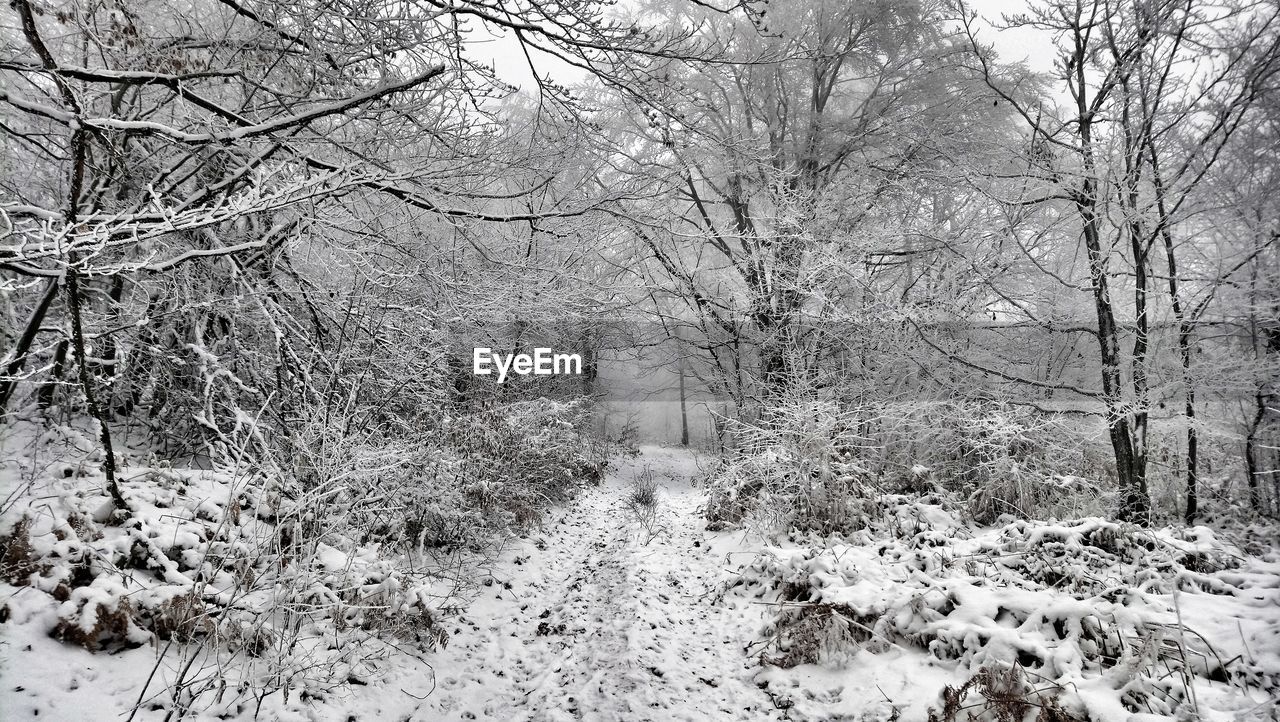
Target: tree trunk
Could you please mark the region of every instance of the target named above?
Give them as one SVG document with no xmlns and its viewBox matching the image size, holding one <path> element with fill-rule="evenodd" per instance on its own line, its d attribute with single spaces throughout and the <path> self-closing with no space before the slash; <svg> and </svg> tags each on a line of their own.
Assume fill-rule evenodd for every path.
<svg viewBox="0 0 1280 722">
<path fill-rule="evenodd" d="M 1150 135 L 1144 140 L 1152 173 L 1152 180 L 1159 217 L 1157 233 L 1162 239 L 1167 262 L 1168 288 L 1172 311 L 1178 326 L 1178 345 L 1185 396 L 1184 414 L 1187 424 L 1187 460 L 1185 524 L 1192 525 L 1199 512 L 1198 493 L 1198 437 L 1196 428 L 1195 389 L 1191 371 L 1193 352 L 1193 327 L 1182 302 L 1178 279 L 1178 268 L 1172 232 L 1172 223 L 1166 203 L 1165 191 L 1158 154 Z"/>
<path fill-rule="evenodd" d="M 60 284 L 58 280 L 53 280 L 49 284 L 44 295 L 32 313 L 25 328 L 14 349 L 14 355 L 5 369 L 5 379 L 0 384 L 0 415 L 6 411 L 10 400 L 17 387 L 17 378 L 23 370 L 29 353 L 49 308 L 56 295 Z"/>
<path fill-rule="evenodd" d="M 1092 294 L 1097 318 L 1105 417 L 1116 463 L 1120 501 L 1117 517 L 1121 520 L 1143 524 L 1149 523 L 1150 504 L 1146 486 L 1146 458 L 1135 447 L 1127 406 L 1124 399 L 1119 340 L 1112 300 L 1110 296 L 1108 272 L 1109 249 L 1103 249 L 1098 203 L 1099 175 L 1092 138 L 1095 112 L 1087 95 L 1085 71 L 1087 50 L 1085 36 L 1077 35 L 1073 69 L 1075 86 L 1073 93 L 1076 106 L 1077 131 L 1080 142 L 1079 152 L 1083 166 L 1081 184 L 1072 195 L 1082 222 L 1082 233 L 1086 246 Z"/>
<path fill-rule="evenodd" d="M 1083 122 L 1081 132 L 1085 142 L 1086 164 L 1085 179 L 1076 197 L 1076 204 L 1082 219 L 1097 319 L 1106 421 L 1115 459 L 1121 498 L 1118 516 L 1121 520 L 1144 524 L 1149 521 L 1150 506 L 1145 477 L 1145 458 L 1135 454 L 1129 421 L 1121 391 L 1122 381 L 1118 335 L 1109 290 L 1106 255 L 1102 248 L 1097 211 L 1097 187 L 1089 142 L 1088 124 Z"/>
<path fill-rule="evenodd" d="M 118 368 L 117 345 L 111 333 L 101 337 L 101 367 L 103 376 L 110 380 L 114 379 Z M 125 281 L 123 275 L 116 275 L 111 278 L 111 284 L 107 295 L 110 302 L 110 312 L 114 323 L 118 324 L 120 320 Z M 104 412 L 110 416 L 113 412 L 113 404 L 111 398 L 114 394 L 113 382 L 108 385 L 107 400 L 104 404 Z"/>
<path fill-rule="evenodd" d="M 1188 424 L 1187 435 L 1187 456 L 1186 503 L 1184 520 L 1187 525 L 1193 525 L 1199 511 L 1198 496 L 1198 438 L 1195 426 L 1195 390 L 1188 385 L 1186 392 L 1185 416 Z M 1186 363 L 1184 360 L 1184 378 L 1187 377 Z"/>
<path fill-rule="evenodd" d="M 679 367 L 679 395 L 681 430 L 681 438 L 680 442 L 682 447 L 689 447 L 689 433 L 686 392 L 685 370 L 683 358 L 682 357 Z"/>
<path fill-rule="evenodd" d="M 1169 276 L 1169 293 L 1173 312 L 1178 325 L 1178 335 L 1177 340 L 1185 394 L 1184 416 L 1188 425 L 1187 432 L 1187 464 L 1185 522 L 1192 525 L 1198 512 L 1198 439 L 1196 427 L 1196 395 L 1191 370 L 1193 355 L 1193 327 L 1182 304 L 1178 285 L 1177 268 L 1172 238 L 1166 221 L 1162 220 L 1162 232 Z M 1163 202 L 1158 199 L 1158 206 L 1163 206 Z"/>
<path fill-rule="evenodd" d="M 69 251 L 65 271 L 65 284 L 72 325 L 72 344 L 76 354 L 80 373 L 80 379 L 89 412 L 97 420 L 104 453 L 104 468 L 107 490 L 118 509 L 128 509 L 115 478 L 116 464 L 109 428 L 95 398 L 83 333 L 76 251 L 73 246 Z M 70 158 L 67 203 L 64 214 L 65 227 L 68 232 L 76 229 L 87 167 L 89 131 L 77 121 L 69 139 Z M 58 64 L 39 35 L 30 3 L 26 0 L 17 0 L 13 6 L 18 12 L 26 39 L 47 70 L 55 70 Z M 55 81 L 65 106 L 78 117 L 82 114 L 81 106 L 69 84 L 55 75 Z"/>
<path fill-rule="evenodd" d="M 54 355 L 53 366 L 50 376 L 41 386 L 37 395 L 37 402 L 41 411 L 46 410 L 54 404 L 56 390 L 63 377 L 68 346 L 68 341 L 64 339 L 57 344 Z"/>
<path fill-rule="evenodd" d="M 1266 397 L 1259 391 L 1255 396 L 1256 410 L 1247 432 L 1245 443 L 1246 481 L 1250 503 L 1255 511 L 1263 512 L 1259 477 L 1262 473 L 1258 457 L 1258 448 L 1257 437 L 1267 410 Z"/>
<path fill-rule="evenodd" d="M 72 342 L 79 370 L 79 377 L 89 414 L 98 422 L 100 439 L 104 454 L 104 470 L 107 491 L 117 509 L 128 509 L 119 487 L 116 477 L 116 460 L 108 423 L 97 401 L 84 338 L 78 277 L 77 271 L 73 267 L 67 269 L 66 282 L 67 296 L 72 325 Z"/>
</svg>

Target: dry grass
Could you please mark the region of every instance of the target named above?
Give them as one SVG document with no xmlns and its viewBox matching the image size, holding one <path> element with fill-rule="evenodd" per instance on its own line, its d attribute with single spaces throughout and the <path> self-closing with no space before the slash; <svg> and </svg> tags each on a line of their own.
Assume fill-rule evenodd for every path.
<svg viewBox="0 0 1280 722">
<path fill-rule="evenodd" d="M 664 529 L 658 522 L 660 501 L 657 481 L 652 470 L 646 467 L 633 477 L 625 503 L 628 510 L 640 526 L 644 535 L 643 543 L 647 545 Z"/>
<path fill-rule="evenodd" d="M 0 537 L 0 579 L 14 586 L 26 586 L 32 573 L 40 572 L 42 567 L 30 541 L 31 518 L 24 516 L 16 522 L 11 533 Z"/>
<path fill-rule="evenodd" d="M 942 692 L 942 710 L 930 710 L 928 722 L 950 722 L 988 720 L 992 722 L 1026 722 L 1032 713 L 1034 722 L 1082 722 L 1081 718 L 1075 716 L 1059 707 L 1058 699 L 1061 689 L 1050 683 L 1039 688 L 1030 680 L 1029 673 L 1018 665 L 1008 668 L 984 667 L 957 689 L 948 685 Z"/>
<path fill-rule="evenodd" d="M 873 639 L 875 635 L 871 630 L 876 620 L 860 615 L 849 606 L 841 604 L 816 603 L 791 605 L 778 617 L 770 644 L 782 653 L 774 656 L 761 655 L 761 663 L 786 669 L 806 664 L 833 662 L 838 664 L 857 651 L 861 645 Z"/>
</svg>

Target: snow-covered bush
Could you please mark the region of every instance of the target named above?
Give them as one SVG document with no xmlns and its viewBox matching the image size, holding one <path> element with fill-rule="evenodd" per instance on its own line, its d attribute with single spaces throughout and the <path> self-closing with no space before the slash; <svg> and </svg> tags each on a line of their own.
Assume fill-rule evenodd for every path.
<svg viewBox="0 0 1280 722">
<path fill-rule="evenodd" d="M 66 441 L 46 433 L 28 441 L 30 495 L 0 523 L 0 593 L 6 599 L 0 617 L 44 625 L 48 636 L 96 652 L 154 643 L 159 673 L 137 699 L 143 705 L 181 715 L 198 709 L 231 716 L 254 710 L 271 694 L 317 699 L 377 674 L 378 660 L 397 654 L 428 652 L 448 642 L 442 615 L 465 602 L 471 591 L 463 559 L 483 560 L 504 536 L 536 523 L 549 503 L 565 498 L 603 472 L 603 449 L 586 438 L 585 403 L 539 400 L 441 421 L 442 434 L 413 437 L 360 428 L 341 416 L 299 419 L 290 430 L 291 457 L 245 452 L 243 464 L 202 471 L 130 459 L 119 485 L 128 508 L 117 510 L 101 490 L 100 458 L 75 467 L 40 462 Z M 228 441 L 244 450 L 257 432 L 247 423 Z"/>
<path fill-rule="evenodd" d="M 772 548 L 752 562 L 727 590 L 777 604 L 778 612 L 758 643 L 763 665 L 840 664 L 856 653 L 880 654 L 890 648 L 929 656 L 956 669 L 972 681 L 944 693 L 937 719 L 948 719 L 967 696 L 975 711 L 988 705 L 991 715 L 979 719 L 1024 719 L 996 715 L 998 706 L 1029 710 L 1022 702 L 1060 705 L 1061 719 L 1089 719 L 1092 690 L 1130 711 L 1172 715 L 1192 712 L 1196 687 L 1215 684 L 1272 697 L 1280 692 L 1280 659 L 1255 652 L 1272 644 L 1269 614 L 1256 605 L 1259 593 L 1274 586 L 1274 564 L 1246 557 L 1204 527 L 1150 531 L 1093 518 L 1066 523 L 1016 521 L 995 529 L 956 534 L 957 516 L 945 507 L 901 499 L 886 512 L 918 522 L 914 535 L 893 533 L 889 524 L 867 526 L 851 542 L 796 549 Z M 1215 608 L 1194 627 L 1184 623 L 1181 609 L 1202 609 Z M 1029 694 L 1028 679 L 1045 695 Z M 1095 710 L 1092 719 L 1110 718 Z"/>
<path fill-rule="evenodd" d="M 992 667 L 982 668 L 960 686 L 944 688 L 940 710 L 930 710 L 928 722 L 952 722 L 980 720 L 993 720 L 997 722 L 1021 722 L 1034 713 L 1034 722 L 1082 722 L 1083 718 L 1076 716 L 1060 707 L 1061 688 L 1037 678 L 1019 665 L 1008 667 Z"/>
<path fill-rule="evenodd" d="M 774 656 L 762 655 L 761 663 L 789 669 L 804 664 L 827 664 L 841 667 L 848 661 L 851 651 L 875 637 L 867 623 L 875 620 L 859 618 L 857 611 L 845 605 L 814 603 L 785 607 L 775 620 L 773 637 L 768 642 L 781 652 Z"/>
<path fill-rule="evenodd" d="M 755 423 L 726 421 L 740 447 L 708 473 L 707 483 L 711 493 L 706 512 L 712 529 L 740 524 L 750 515 L 762 515 L 766 525 L 778 525 L 824 533 L 852 531 L 848 506 L 869 493 L 868 473 L 856 460 L 856 450 L 864 442 L 855 432 L 857 419 L 828 402 L 798 401 L 771 409 Z"/>
<path fill-rule="evenodd" d="M 1006 513 L 1021 518 L 1064 518 L 1104 512 L 1107 499 L 1096 479 L 1106 478 L 1094 440 L 1086 430 L 1064 417 L 1022 407 L 990 402 L 965 402 L 950 400 L 932 400 L 927 403 L 891 404 L 877 410 L 877 420 L 869 434 L 875 439 L 875 457 L 869 462 L 890 488 L 911 488 L 922 473 L 945 488 L 965 497 L 975 520 L 990 524 Z"/>
<path fill-rule="evenodd" d="M 737 525 L 754 514 L 767 524 L 823 533 L 855 531 L 865 523 L 859 507 L 880 493 L 951 493 L 964 502 L 972 519 L 989 524 L 1006 515 L 1022 518 L 1065 518 L 1104 512 L 1110 499 L 1099 483 L 1079 474 L 1099 470 L 1080 431 L 1061 419 L 1028 410 L 994 404 L 937 403 L 844 408 L 832 402 L 809 401 L 780 406 L 754 424 L 729 421 L 739 445 L 707 475 L 712 497 L 706 515 L 714 528 Z"/>
<path fill-rule="evenodd" d="M 490 516 L 498 515 L 509 528 L 524 528 L 537 522 L 543 509 L 549 504 L 567 499 L 581 484 L 598 481 L 603 474 L 606 461 L 605 447 L 593 441 L 587 432 L 588 418 L 586 400 L 556 401 L 543 398 L 490 409 L 452 419 L 446 423 L 446 438 L 456 460 L 452 472 L 461 482 L 468 505 Z"/>
<path fill-rule="evenodd" d="M 337 523 L 323 533 L 304 532 L 309 520 L 330 520 L 319 497 L 283 498 L 261 476 L 140 467 L 121 487 L 130 505 L 129 518 L 121 527 L 92 520 L 92 514 L 106 502 L 104 496 L 51 480 L 41 484 L 58 493 L 1 531 L 6 614 L 16 623 L 45 618 L 49 636 L 94 652 L 153 643 L 162 651 L 155 664 L 166 669 L 166 683 L 146 692 L 151 704 L 170 709 L 214 709 L 233 714 L 253 697 L 288 691 L 321 696 L 368 672 L 367 661 L 388 654 L 388 643 L 429 649 L 447 642 L 436 608 L 447 598 L 424 570 L 415 572 L 375 546 L 360 546 Z"/>
</svg>

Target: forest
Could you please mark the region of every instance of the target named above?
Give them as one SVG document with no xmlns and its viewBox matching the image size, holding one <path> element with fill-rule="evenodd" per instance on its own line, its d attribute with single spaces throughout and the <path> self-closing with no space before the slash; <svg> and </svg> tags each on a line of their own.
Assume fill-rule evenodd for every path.
<svg viewBox="0 0 1280 722">
<path fill-rule="evenodd" d="M 1057 722 L 1275 720 L 1280 704 L 1280 2 L 1259 0 L 10 0 L 0 15 L 0 712 L 4 720 L 781 720 Z"/>
</svg>

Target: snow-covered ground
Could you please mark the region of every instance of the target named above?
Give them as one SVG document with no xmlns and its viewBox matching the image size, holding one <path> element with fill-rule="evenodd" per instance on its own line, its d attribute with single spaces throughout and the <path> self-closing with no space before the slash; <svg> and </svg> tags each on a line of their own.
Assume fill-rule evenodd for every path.
<svg viewBox="0 0 1280 722">
<path fill-rule="evenodd" d="M 423 719 L 566 720 L 738 720 L 779 718 L 769 697 L 752 683 L 754 664 L 743 652 L 764 615 L 749 604 L 715 604 L 716 592 L 731 573 L 725 553 L 734 540 L 727 535 L 702 533 L 701 494 L 689 481 L 698 472 L 691 455 L 651 447 L 546 521 L 545 530 L 510 552 L 481 598 L 449 626 L 453 637 L 449 647 L 432 658 L 439 688 L 418 710 Z M 652 534 L 630 516 L 625 504 L 630 478 L 647 464 L 664 487 Z"/>
<path fill-rule="evenodd" d="M 690 484 L 698 470 L 692 454 L 649 447 L 640 457 L 624 461 L 601 483 L 547 516 L 539 532 L 512 542 L 487 572 L 471 605 L 444 618 L 450 644 L 434 653 L 391 658 L 369 670 L 378 677 L 317 703 L 271 696 L 257 712 L 267 719 L 564 720 L 768 719 L 780 716 L 771 699 L 752 682 L 754 664 L 743 648 L 755 638 L 765 611 L 751 602 L 717 603 L 717 592 L 731 576 L 733 535 L 702 532 L 702 492 Z M 127 714 L 155 664 L 161 643 L 97 654 L 50 638 L 46 630 L 54 624 L 52 607 L 21 602 L 40 594 L 35 589 L 3 586 L 12 615 L 4 626 L 0 719 L 104 720 Z M 649 467 L 663 489 L 654 527 L 646 529 L 629 513 L 625 502 L 634 474 Z M 162 712 L 143 709 L 138 718 L 160 717 Z M 160 677 L 173 670 L 161 664 Z"/>
<path fill-rule="evenodd" d="M 896 496 L 881 501 L 879 531 L 842 544 L 754 537 L 739 531 L 707 532 L 697 458 L 685 451 L 647 447 L 565 505 L 552 510 L 533 533 L 513 541 L 481 573 L 471 604 L 439 613 L 449 644 L 433 652 L 393 651 L 352 669 L 350 686 L 321 698 L 272 694 L 259 707 L 211 707 L 194 715 L 198 719 L 250 718 L 289 720 L 924 720 L 941 708 L 944 687 L 959 688 L 983 666 L 1009 657 L 1067 684 L 1036 685 L 1064 691 L 1063 704 L 1098 721 L 1176 719 L 1168 714 L 1134 713 L 1119 704 L 1121 694 L 1142 695 L 1151 711 L 1176 703 L 1184 665 L 1193 674 L 1182 710 L 1199 709 L 1203 720 L 1261 720 L 1277 718 L 1266 689 L 1280 679 L 1280 566 L 1274 556 L 1227 559 L 1208 529 L 1143 537 L 1141 556 L 1152 565 L 1134 564 L 1103 520 L 1060 524 L 1020 523 L 984 530 L 965 527 L 938 505 Z M 173 663 L 155 664 L 164 641 L 94 653 L 49 637 L 59 607 L 34 602 L 41 591 L 2 584 L 7 620 L 1 625 L 0 720 L 124 720 L 152 673 L 151 688 L 162 688 L 177 671 Z M 648 469 L 661 487 L 652 523 L 642 524 L 628 506 L 633 480 Z M 1169 649 L 1201 660 L 1159 664 Z M 144 704 L 136 719 L 161 719 L 165 711 Z M 1100 559 L 1111 565 L 1095 579 L 1088 565 Z M 1172 558 L 1179 563 L 1172 578 L 1157 566 Z M 1133 587 L 1126 597 L 1106 591 L 1114 583 Z M 1090 656 L 1118 656 L 1092 670 Z M 1191 632 L 1176 632 L 1178 614 Z M 331 567 L 350 562 L 335 552 Z"/>
</svg>

